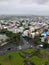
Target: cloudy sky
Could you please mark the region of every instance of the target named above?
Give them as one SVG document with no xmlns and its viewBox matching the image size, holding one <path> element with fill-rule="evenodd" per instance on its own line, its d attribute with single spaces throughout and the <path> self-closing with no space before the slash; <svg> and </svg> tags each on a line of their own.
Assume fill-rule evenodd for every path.
<svg viewBox="0 0 49 65">
<path fill-rule="evenodd" d="M 49 0 L 0 0 L 0 15 L 3 14 L 15 14 L 22 15 L 20 14 L 24 15 L 26 14 L 39 15 L 49 15 Z"/>
</svg>

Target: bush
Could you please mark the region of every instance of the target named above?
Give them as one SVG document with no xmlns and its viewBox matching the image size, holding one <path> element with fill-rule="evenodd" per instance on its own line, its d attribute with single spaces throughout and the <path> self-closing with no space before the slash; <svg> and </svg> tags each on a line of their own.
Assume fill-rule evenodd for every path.
<svg viewBox="0 0 49 65">
<path fill-rule="evenodd" d="M 8 59 L 11 60 L 12 58 L 11 54 L 10 56 L 9 54 Z"/>
<path fill-rule="evenodd" d="M 9 41 L 12 43 L 19 43 L 20 39 L 20 37 L 21 33 L 12 33 L 12 32 L 5 29 L 1 29 L 3 30 L 0 30 L 0 34 L 6 34 L 8 37 L 7 41 L 6 39 L 7 43 Z"/>
<path fill-rule="evenodd" d="M 44 43 L 43 46 L 43 48 L 48 48 L 49 46 L 49 44 L 48 43 Z"/>
</svg>

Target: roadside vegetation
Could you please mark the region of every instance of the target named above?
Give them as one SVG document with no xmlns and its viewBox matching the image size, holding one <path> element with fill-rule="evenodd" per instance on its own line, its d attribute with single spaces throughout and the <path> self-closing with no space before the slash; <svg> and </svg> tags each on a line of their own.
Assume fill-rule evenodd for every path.
<svg viewBox="0 0 49 65">
<path fill-rule="evenodd" d="M 20 42 L 20 37 L 21 33 L 11 33 L 13 32 L 6 30 L 8 29 L 2 29 L 1 31 L 0 29 L 0 34 L 4 34 L 9 38 L 6 40 L 7 42 L 16 43 L 18 46 L 19 40 Z"/>
</svg>

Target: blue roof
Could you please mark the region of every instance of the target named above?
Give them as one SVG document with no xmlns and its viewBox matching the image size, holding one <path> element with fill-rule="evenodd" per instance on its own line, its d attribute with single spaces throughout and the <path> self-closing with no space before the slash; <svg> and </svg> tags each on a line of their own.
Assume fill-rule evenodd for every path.
<svg viewBox="0 0 49 65">
<path fill-rule="evenodd" d="M 48 35 L 49 33 L 48 32 L 44 32 L 42 33 Z"/>
<path fill-rule="evenodd" d="M 45 37 L 41 37 L 41 39 L 45 40 L 46 38 Z"/>
</svg>

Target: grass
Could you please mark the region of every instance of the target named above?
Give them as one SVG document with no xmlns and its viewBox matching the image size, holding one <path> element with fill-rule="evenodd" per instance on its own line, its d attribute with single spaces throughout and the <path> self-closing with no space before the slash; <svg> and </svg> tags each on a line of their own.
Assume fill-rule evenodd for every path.
<svg viewBox="0 0 49 65">
<path fill-rule="evenodd" d="M 36 65 L 45 65 L 45 62 L 49 61 L 48 60 L 47 56 L 46 58 L 41 58 L 43 59 L 36 57 L 38 56 L 32 56 L 34 57 L 30 58 L 30 61 Z"/>
<path fill-rule="evenodd" d="M 34 49 L 27 49 L 25 50 L 22 51 L 26 53 L 30 53 L 36 50 Z"/>
<path fill-rule="evenodd" d="M 36 65 L 44 65 L 46 64 L 44 63 L 49 61 L 49 52 L 48 52 L 44 50 L 40 50 L 40 54 L 44 56 L 44 57 L 41 58 L 37 56 L 33 56 L 29 58 L 30 62 L 35 64 Z"/>
<path fill-rule="evenodd" d="M 3 65 L 24 65 L 25 63 L 24 62 L 25 58 L 23 58 L 20 56 L 18 50 L 17 52 L 13 52 L 6 54 L 2 56 L 0 56 L 0 64 Z M 47 55 L 41 58 L 35 55 L 31 57 L 29 57 L 30 62 L 35 64 L 36 65 L 45 65 L 45 61 L 46 63 L 49 59 L 48 60 L 49 56 L 49 52 L 48 52 L 44 50 L 40 50 L 40 54 L 43 55 Z M 26 49 L 28 50 L 23 50 L 24 52 L 29 53 L 36 51 L 33 49 Z M 11 56 L 11 58 L 8 57 Z"/>
<path fill-rule="evenodd" d="M 6 54 L 2 56 L 0 56 L 0 63 L 3 65 L 24 65 L 24 61 L 23 63 L 24 60 L 19 54 L 18 52 L 13 52 Z M 9 59 L 9 54 L 11 57 L 11 59 Z"/>
</svg>

